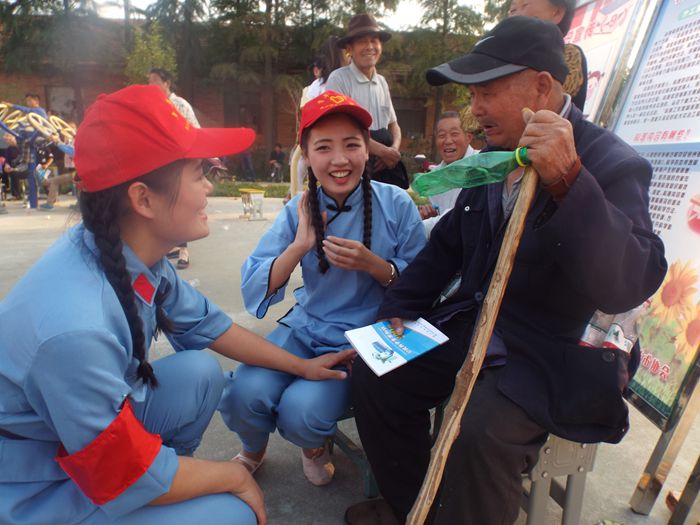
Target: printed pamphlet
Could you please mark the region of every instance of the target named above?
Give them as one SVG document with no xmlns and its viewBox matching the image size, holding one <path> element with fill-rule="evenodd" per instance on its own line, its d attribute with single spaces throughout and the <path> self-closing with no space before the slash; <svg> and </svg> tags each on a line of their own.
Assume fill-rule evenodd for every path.
<svg viewBox="0 0 700 525">
<path fill-rule="evenodd" d="M 400 336 L 395 333 L 391 326 L 390 321 L 383 321 L 367 326 L 351 330 L 345 332 L 345 336 L 368 366 L 379 376 L 397 368 L 421 355 L 446 342 L 449 338 L 422 317 L 415 321 L 404 321 L 404 333 Z"/>
</svg>

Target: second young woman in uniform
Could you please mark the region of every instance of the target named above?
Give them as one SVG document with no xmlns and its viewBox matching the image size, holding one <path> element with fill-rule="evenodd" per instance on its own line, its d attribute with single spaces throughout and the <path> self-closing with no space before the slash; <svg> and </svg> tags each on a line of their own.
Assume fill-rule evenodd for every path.
<svg viewBox="0 0 700 525">
<path fill-rule="evenodd" d="M 292 271 L 300 264 L 304 286 L 294 291 L 297 302 L 267 339 L 299 357 L 313 357 L 349 348 L 344 331 L 373 323 L 384 292 L 425 244 L 425 234 L 416 207 L 406 192 L 394 186 L 371 181 L 367 169 L 370 115 L 350 98 L 332 91 L 327 91 L 302 107 L 300 144 L 309 169 L 309 190 L 289 202 L 242 267 L 242 290 L 246 307 L 250 313 L 262 319 L 270 306 L 282 300 Z M 316 486 L 331 482 L 334 470 L 324 443 L 336 431 L 336 423 L 349 406 L 349 381 L 311 382 L 293 375 L 252 366 L 241 366 L 229 377 L 220 408 L 225 423 L 243 440 L 243 451 L 236 457 L 253 471 L 262 463 L 270 433 L 277 429 L 283 437 L 302 448 L 302 466 L 307 479 Z"/>
</svg>

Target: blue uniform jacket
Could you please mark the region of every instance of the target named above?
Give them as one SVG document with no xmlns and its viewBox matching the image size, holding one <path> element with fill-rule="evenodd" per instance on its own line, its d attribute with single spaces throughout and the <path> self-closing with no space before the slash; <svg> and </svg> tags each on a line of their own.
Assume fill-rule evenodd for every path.
<svg viewBox="0 0 700 525">
<path fill-rule="evenodd" d="M 279 322 L 295 330 L 295 337 L 318 355 L 350 346 L 343 334 L 347 330 L 375 322 L 377 309 L 385 293 L 385 288 L 365 272 L 343 270 L 332 265 L 324 275 L 319 272 L 317 252 L 313 248 L 302 258 L 301 265 L 304 286 L 294 291 L 297 303 Z M 406 192 L 394 186 L 372 181 L 372 236 L 371 249 L 376 255 L 394 263 L 400 273 L 425 245 L 425 232 L 415 205 Z M 264 235 L 241 269 L 241 288 L 247 311 L 261 319 L 265 315 L 269 306 L 283 300 L 287 283 L 268 297 L 267 292 L 270 271 L 274 260 L 294 241 L 298 223 L 297 205 L 300 196 L 295 196 L 281 212 L 273 225 Z M 320 212 L 327 212 L 326 235 L 362 241 L 364 209 L 362 188 L 361 184 L 346 198 L 345 206 L 350 208 L 342 212 L 333 209 L 336 202 L 318 188 Z"/>
<path fill-rule="evenodd" d="M 630 355 L 618 350 L 578 347 L 578 341 L 595 309 L 615 314 L 631 309 L 649 298 L 662 282 L 667 267 L 662 241 L 653 233 L 648 210 L 648 189 L 652 171 L 649 163 L 615 135 L 584 120 L 579 109 L 572 107 L 570 115 L 576 147 L 584 166 L 565 199 L 557 206 L 546 192 L 540 189 L 528 217 L 496 326 L 507 348 L 507 362 L 499 384 L 500 391 L 524 409 L 535 422 L 561 437 L 586 442 L 618 442 L 628 429 L 628 411 L 621 394 L 640 362 L 638 347 Z M 463 190 L 451 212 L 436 225 L 428 244 L 387 293 L 379 311 L 379 317 L 417 318 L 421 315 L 438 324 L 460 311 L 472 312 L 475 319 L 488 286 L 505 230 L 501 202 L 502 184 Z M 455 295 L 435 308 L 431 306 L 451 277 L 460 270 L 462 274 L 461 288 Z"/>
<path fill-rule="evenodd" d="M 139 401 L 144 400 L 145 386 L 136 374 L 138 363 L 133 356 L 130 329 L 117 297 L 98 263 L 93 235 L 80 225 L 70 230 L 49 249 L 0 303 L 0 428 L 26 439 L 0 439 L 0 523 L 52 523 L 69 525 L 80 522 L 97 509 L 54 460 L 60 443 L 72 454 L 92 442 L 116 417 L 126 397 Z M 149 268 L 125 245 L 123 252 L 133 282 L 142 275 L 157 290 L 167 293 L 162 305 L 174 328 L 168 338 L 176 351 L 205 348 L 232 325 L 231 319 L 178 276 L 171 264 L 164 259 Z M 175 451 L 164 445 L 147 471 L 117 497 L 100 507 L 111 518 L 129 513 L 168 491 L 178 465 Z M 155 306 L 152 298 L 144 298 L 137 294 L 137 303 L 149 347 L 155 333 Z"/>
</svg>

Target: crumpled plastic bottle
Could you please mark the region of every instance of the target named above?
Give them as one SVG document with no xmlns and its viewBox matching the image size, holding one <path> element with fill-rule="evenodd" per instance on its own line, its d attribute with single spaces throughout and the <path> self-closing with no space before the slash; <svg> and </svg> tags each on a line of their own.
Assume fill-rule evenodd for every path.
<svg viewBox="0 0 700 525">
<path fill-rule="evenodd" d="M 530 164 L 526 147 L 521 147 L 513 151 L 502 151 L 482 153 L 470 156 L 429 172 L 417 174 L 412 184 L 413 190 L 423 196 L 433 196 L 455 188 L 469 188 L 487 184 L 500 182 L 506 179 L 509 173 L 519 167 L 524 167 Z"/>
</svg>

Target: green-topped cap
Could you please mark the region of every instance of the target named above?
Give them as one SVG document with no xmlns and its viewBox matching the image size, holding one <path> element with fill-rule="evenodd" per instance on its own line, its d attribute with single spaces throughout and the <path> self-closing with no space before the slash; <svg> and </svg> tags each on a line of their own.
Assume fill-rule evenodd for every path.
<svg viewBox="0 0 700 525">
<path fill-rule="evenodd" d="M 516 162 L 520 167 L 524 167 L 530 164 L 530 161 L 528 157 L 527 151 L 527 147 L 522 147 L 516 148 L 515 153 Z"/>
</svg>

